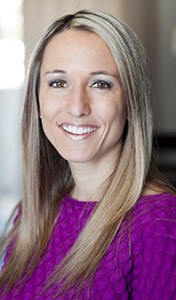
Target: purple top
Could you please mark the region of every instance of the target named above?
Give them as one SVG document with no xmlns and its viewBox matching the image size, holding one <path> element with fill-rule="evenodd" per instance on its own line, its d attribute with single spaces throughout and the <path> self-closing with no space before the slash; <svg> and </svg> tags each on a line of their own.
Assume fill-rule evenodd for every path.
<svg viewBox="0 0 176 300">
<path fill-rule="evenodd" d="M 136 204 L 133 210 L 133 215 L 132 222 L 123 232 L 123 236 L 119 246 L 118 242 L 119 236 L 124 227 L 124 224 L 128 224 L 128 218 L 125 218 L 116 236 L 110 246 L 97 271 L 89 294 L 85 287 L 78 299 L 84 300 L 88 299 L 95 300 L 113 300 L 117 299 L 122 300 L 132 299 L 137 300 L 167 300 L 176 299 L 176 197 L 166 193 L 163 194 L 141 197 Z M 57 264 L 61 261 L 75 241 L 86 222 L 96 202 L 84 202 L 75 200 L 68 196 L 63 199 L 61 206 L 61 212 L 56 223 L 48 245 L 35 270 L 25 285 L 21 288 L 20 283 L 5 297 L 0 299 L 7 300 L 53 300 L 57 290 L 57 285 L 50 288 L 44 294 L 40 294 L 45 281 L 49 276 Z M 57 297 L 57 299 L 76 300 L 77 296 L 73 289 L 70 289 L 65 296 Z M 7 262 L 10 252 L 10 248 L 5 259 Z M 118 252 L 116 251 L 118 246 Z"/>
</svg>

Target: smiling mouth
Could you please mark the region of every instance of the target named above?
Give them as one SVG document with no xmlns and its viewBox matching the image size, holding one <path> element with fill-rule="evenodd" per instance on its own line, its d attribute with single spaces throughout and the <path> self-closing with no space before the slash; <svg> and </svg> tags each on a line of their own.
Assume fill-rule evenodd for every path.
<svg viewBox="0 0 176 300">
<path fill-rule="evenodd" d="M 73 137 L 79 139 L 81 139 L 91 134 L 96 131 L 99 127 L 97 126 L 78 126 L 66 124 L 61 124 L 59 127 L 65 132 L 72 136 Z"/>
</svg>

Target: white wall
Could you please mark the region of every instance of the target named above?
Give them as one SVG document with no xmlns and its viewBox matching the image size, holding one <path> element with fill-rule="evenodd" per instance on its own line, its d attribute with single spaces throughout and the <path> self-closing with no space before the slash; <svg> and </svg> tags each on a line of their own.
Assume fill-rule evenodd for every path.
<svg viewBox="0 0 176 300">
<path fill-rule="evenodd" d="M 0 146 L 0 192 L 6 193 L 13 193 L 17 194 L 20 192 L 19 177 L 21 175 L 20 166 L 20 139 L 19 132 L 20 114 L 21 94 L 21 90 L 0 90 L 0 141 L 1 141 Z"/>
<path fill-rule="evenodd" d="M 0 90 L 0 236 L 3 229 L 4 225 L 9 217 L 13 209 L 16 204 L 22 196 L 21 172 L 22 174 L 21 165 L 20 135 L 20 131 L 19 129 L 20 125 L 21 113 L 22 89 L 17 90 Z"/>
</svg>

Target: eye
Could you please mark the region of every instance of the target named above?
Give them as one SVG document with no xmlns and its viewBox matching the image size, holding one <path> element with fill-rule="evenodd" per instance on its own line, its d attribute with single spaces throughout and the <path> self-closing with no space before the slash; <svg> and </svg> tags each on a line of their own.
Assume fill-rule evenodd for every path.
<svg viewBox="0 0 176 300">
<path fill-rule="evenodd" d="M 112 88 L 112 84 L 106 81 L 102 80 L 96 80 L 91 86 L 91 87 L 101 89 L 111 89 Z"/>
<path fill-rule="evenodd" d="M 67 87 L 67 85 L 66 81 L 62 79 L 57 79 L 59 80 L 51 80 L 48 85 L 50 86 L 48 87 L 59 88 L 63 88 Z"/>
</svg>

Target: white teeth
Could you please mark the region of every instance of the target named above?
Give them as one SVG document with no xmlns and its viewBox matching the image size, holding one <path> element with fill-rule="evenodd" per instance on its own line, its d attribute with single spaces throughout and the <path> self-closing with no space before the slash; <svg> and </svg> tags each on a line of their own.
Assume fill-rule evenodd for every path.
<svg viewBox="0 0 176 300">
<path fill-rule="evenodd" d="M 63 124 L 62 127 L 64 130 L 70 133 L 71 133 L 75 134 L 80 135 L 92 132 L 96 130 L 98 128 L 96 127 L 80 127 L 68 125 Z"/>
</svg>

